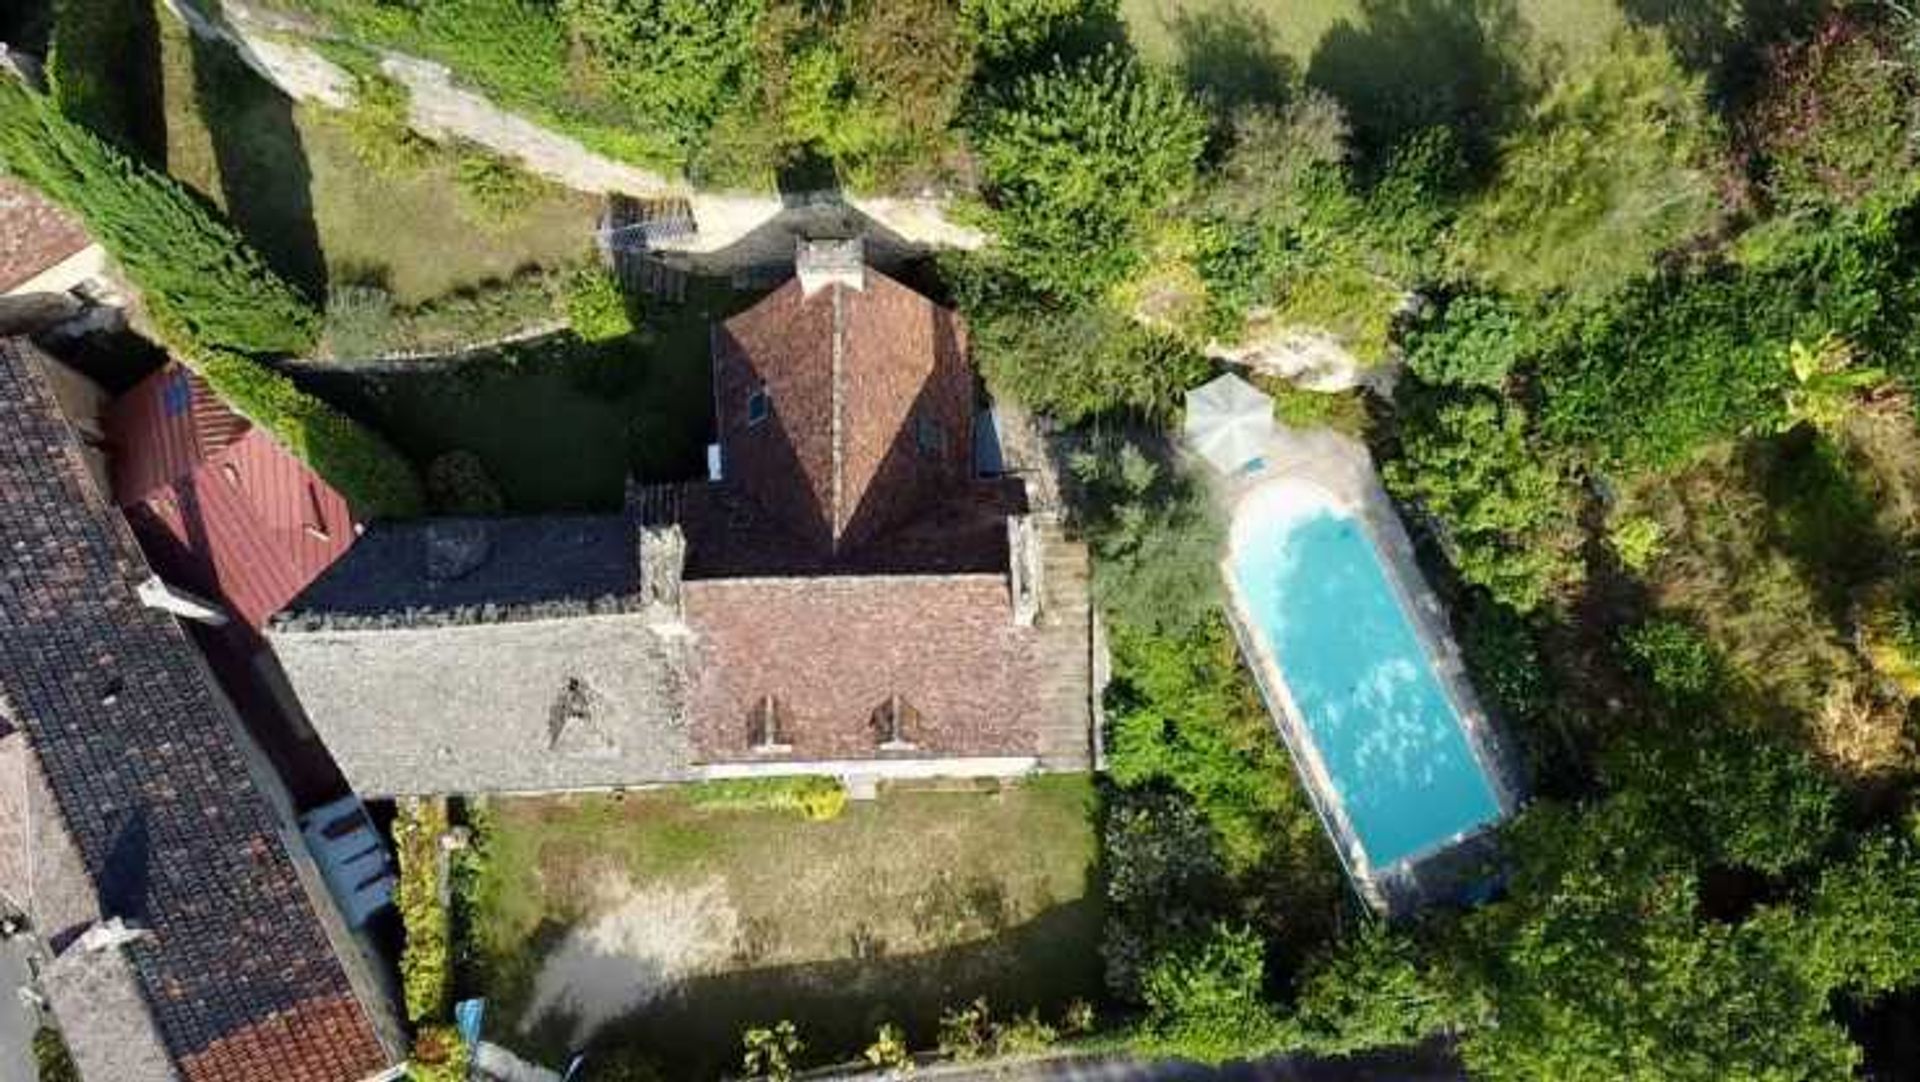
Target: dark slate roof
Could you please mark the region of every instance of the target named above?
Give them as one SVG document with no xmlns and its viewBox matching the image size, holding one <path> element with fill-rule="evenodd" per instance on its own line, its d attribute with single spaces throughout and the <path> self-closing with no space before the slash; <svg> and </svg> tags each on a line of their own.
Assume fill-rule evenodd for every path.
<svg viewBox="0 0 1920 1082">
<path fill-rule="evenodd" d="M 104 914 L 139 924 L 152 935 L 123 947 L 161 1040 L 187 1082 L 234 1082 L 265 1077 L 311 1082 L 362 1079 L 388 1063 L 369 1016 L 354 993 L 280 835 L 282 825 L 252 776 L 232 719 L 207 683 L 199 658 L 172 618 L 141 606 L 133 590 L 149 571 L 124 523 L 95 488 L 45 378 L 24 344 L 0 340 L 0 699 L 11 722 L 23 726 Z M 58 950 L 83 929 L 41 928 Z"/>
<path fill-rule="evenodd" d="M 626 611 L 637 586 L 638 557 L 633 527 L 624 515 L 505 518 L 450 518 L 372 524 L 346 554 L 289 604 L 273 625 L 279 631 L 448 625 Z"/>
</svg>

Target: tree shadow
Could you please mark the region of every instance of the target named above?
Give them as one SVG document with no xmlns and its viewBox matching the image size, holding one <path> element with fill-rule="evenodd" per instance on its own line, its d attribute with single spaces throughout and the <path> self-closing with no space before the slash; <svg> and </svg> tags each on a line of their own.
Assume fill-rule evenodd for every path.
<svg viewBox="0 0 1920 1082">
<path fill-rule="evenodd" d="M 1513 0 L 1360 0 L 1360 21 L 1342 20 L 1324 35 L 1309 65 L 1305 82 L 1332 95 L 1343 105 L 1353 126 L 1354 144 L 1363 162 L 1378 167 L 1405 138 L 1439 125 L 1454 131 L 1470 165 L 1482 170 L 1492 163 L 1498 138 L 1517 121 L 1537 92 L 1539 79 L 1526 60 L 1527 31 Z"/>
<path fill-rule="evenodd" d="M 190 34 L 196 100 L 212 142 L 228 216 L 277 273 L 318 302 L 326 296 L 328 276 L 312 204 L 310 169 L 299 130 L 293 121 L 293 103 L 250 68 L 230 47 Z"/>
<path fill-rule="evenodd" d="M 1811 29 L 1827 5 L 1810 0 L 1621 0 L 1622 11 L 1633 24 L 1661 29 L 1685 66 L 1707 77 L 1712 98 L 1723 112 L 1737 112 L 1767 78 L 1768 67 L 1763 61 L 1767 49 Z"/>
<path fill-rule="evenodd" d="M 1190 90 L 1216 105 L 1221 113 L 1252 105 L 1276 106 L 1285 102 L 1298 78 L 1296 64 L 1280 49 L 1269 15 L 1238 0 L 1233 0 L 1224 6 L 1178 11 L 1169 27 L 1180 52 L 1180 69 Z"/>
</svg>

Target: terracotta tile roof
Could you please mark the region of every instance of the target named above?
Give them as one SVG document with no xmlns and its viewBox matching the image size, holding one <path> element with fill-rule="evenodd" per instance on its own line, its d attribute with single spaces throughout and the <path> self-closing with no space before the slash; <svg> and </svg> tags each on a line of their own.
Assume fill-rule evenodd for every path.
<svg viewBox="0 0 1920 1082">
<path fill-rule="evenodd" d="M 21 183 L 0 177 L 0 294 L 6 293 L 85 248 L 92 242 L 76 220 Z"/>
<path fill-rule="evenodd" d="M 701 761 L 1035 755 L 1040 694 L 1033 630 L 1015 625 L 1005 575 L 956 575 L 690 581 L 684 588 L 687 621 L 697 636 L 698 662 L 690 699 L 695 746 Z M 894 694 L 912 713 L 905 734 L 913 749 L 884 751 L 869 719 Z M 753 750 L 757 717 L 768 695 L 775 699 L 785 751 L 771 757 Z"/>
<path fill-rule="evenodd" d="M 107 420 L 115 495 L 155 564 L 172 582 L 222 599 L 249 627 L 260 627 L 354 545 L 358 528 L 345 498 L 272 439 L 220 403 L 203 382 L 176 363 L 156 372 L 113 403 Z"/>
<path fill-rule="evenodd" d="M 835 284 L 806 295 L 797 277 L 746 312 L 715 328 L 712 345 L 717 419 L 727 475 L 771 513 L 783 519 L 798 541 L 815 548 L 844 553 L 887 532 L 964 481 L 970 473 L 974 385 L 966 360 L 966 333 L 960 317 L 870 268 L 861 289 Z M 756 392 L 765 391 L 768 415 L 757 422 L 751 414 Z"/>
<path fill-rule="evenodd" d="M 23 727 L 104 915 L 123 917 L 151 934 L 118 949 L 131 967 L 162 1044 L 188 1082 L 265 1077 L 347 1081 L 379 1071 L 389 1062 L 282 841 L 283 823 L 256 784 L 229 708 L 216 696 L 192 647 L 172 618 L 141 606 L 133 589 L 149 572 L 134 539 L 90 480 L 78 446 L 25 344 L 0 341 L 0 583 L 0 700 L 10 721 Z M 59 948 L 81 929 L 44 929 Z"/>
</svg>

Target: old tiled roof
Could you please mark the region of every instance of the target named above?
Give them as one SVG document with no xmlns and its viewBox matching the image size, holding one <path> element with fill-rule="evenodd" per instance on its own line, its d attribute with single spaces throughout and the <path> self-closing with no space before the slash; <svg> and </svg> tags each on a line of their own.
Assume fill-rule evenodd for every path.
<svg viewBox="0 0 1920 1082">
<path fill-rule="evenodd" d="M 107 421 L 115 496 L 155 565 L 170 581 L 222 600 L 250 627 L 259 627 L 354 544 L 357 526 L 348 503 L 340 494 L 268 435 L 225 407 L 198 378 L 176 363 L 154 373 L 113 403 Z"/>
<path fill-rule="evenodd" d="M 622 515 L 550 516 L 485 519 L 446 518 L 370 524 L 355 547 L 290 603 L 274 623 L 289 628 L 365 628 L 450 625 L 624 610 L 637 585 L 637 554 L 632 523 Z"/>
<path fill-rule="evenodd" d="M 417 627 L 270 631 L 268 639 L 311 724 L 357 792 L 364 796 L 576 789 L 684 780 L 692 757 L 682 700 L 679 646 L 657 634 L 640 613 Z"/>
<path fill-rule="evenodd" d="M 685 585 L 686 618 L 697 639 L 697 662 L 690 700 L 696 747 L 701 762 L 753 761 L 757 718 L 769 695 L 781 719 L 781 742 L 791 746 L 774 758 L 794 760 L 1034 755 L 1040 697 L 1033 630 L 1015 625 L 1005 575 L 957 575 L 705 580 Z M 905 734 L 913 749 L 885 752 L 868 721 L 895 694 L 915 718 Z"/>
<path fill-rule="evenodd" d="M 10 291 L 90 245 L 89 237 L 75 220 L 20 182 L 0 177 L 0 295 Z"/>
<path fill-rule="evenodd" d="M 263 1077 L 310 1082 L 361 1079 L 389 1063 L 282 840 L 282 824 L 253 778 L 234 719 L 209 685 L 191 646 L 171 618 L 140 605 L 133 589 L 149 572 L 130 534 L 89 479 L 77 445 L 25 345 L 0 342 L 0 685 L 6 717 L 23 729 L 104 917 L 121 917 L 151 933 L 121 948 L 162 1045 L 187 1082 L 232 1082 Z M 41 928 L 64 962 L 81 928 Z M 114 1078 L 111 1066 L 81 1062 L 90 1081 Z M 57 1015 L 84 1008 L 55 989 Z"/>
<path fill-rule="evenodd" d="M 746 312 L 714 328 L 715 402 L 726 473 L 811 547 L 841 554 L 853 550 L 945 496 L 970 473 L 974 385 L 966 358 L 965 328 L 957 315 L 870 268 L 861 289 L 835 283 L 808 296 L 797 277 Z M 768 415 L 756 423 L 750 412 L 757 391 L 764 391 Z"/>
</svg>

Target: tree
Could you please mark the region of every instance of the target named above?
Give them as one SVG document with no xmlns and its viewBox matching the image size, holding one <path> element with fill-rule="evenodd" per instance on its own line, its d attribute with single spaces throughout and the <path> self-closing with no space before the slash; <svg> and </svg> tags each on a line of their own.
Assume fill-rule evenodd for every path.
<svg viewBox="0 0 1920 1082">
<path fill-rule="evenodd" d="M 1483 394 L 1457 395 L 1418 395 L 1402 422 L 1400 458 L 1386 465 L 1385 480 L 1396 496 L 1414 501 L 1439 522 L 1455 565 L 1464 580 L 1487 588 L 1494 598 L 1523 613 L 1539 608 L 1577 584 L 1585 574 L 1579 551 L 1584 539 L 1576 519 L 1581 496 L 1565 465 L 1528 445 L 1526 416 L 1517 405 Z"/>
<path fill-rule="evenodd" d="M 573 32 L 592 49 L 605 78 L 642 121 L 670 135 L 683 152 L 692 151 L 722 113 L 748 97 L 752 88 L 755 32 L 765 5 L 759 0 L 739 0 L 718 4 L 695 0 L 560 0 L 560 9 Z"/>
<path fill-rule="evenodd" d="M 173 180 L 150 170 L 59 113 L 45 98 L 0 72 L 0 170 L 28 183 L 81 219 L 139 288 L 152 313 L 203 346 L 259 354 L 303 353 L 313 347 L 319 334 L 319 315 L 311 303 L 269 268 L 235 231 Z"/>
<path fill-rule="evenodd" d="M 1148 1014 L 1145 1024 L 1148 1046 L 1158 1051 L 1213 1064 L 1267 1053 L 1287 1042 L 1288 1031 L 1264 998 L 1265 947 L 1259 936 L 1249 929 L 1219 924 L 1198 940 L 1166 953 L 1149 968 L 1142 983 Z"/>
<path fill-rule="evenodd" d="M 1797 918 L 1784 918 L 1778 909 L 1762 918 L 1783 954 L 1795 960 L 1811 984 L 1820 989 L 1843 989 L 1867 997 L 1910 985 L 1920 977 L 1920 856 L 1913 840 L 1883 833 L 1868 837 L 1849 858 L 1826 868 L 1802 905 Z"/>
<path fill-rule="evenodd" d="M 1206 136 L 1206 117 L 1168 74 L 1143 68 L 1129 57 L 1111 49 L 1096 56 L 1020 78 L 984 109 L 975 134 L 990 206 L 990 220 L 1007 266 L 1039 291 L 1069 299 L 1089 299 L 1123 280 L 1138 264 L 1141 233 L 1152 215 L 1190 187 Z"/>
<path fill-rule="evenodd" d="M 1034 303 L 1030 297 L 1004 292 L 989 300 L 962 301 L 972 323 L 972 347 L 977 362 L 994 393 L 1005 395 L 1070 424 L 1103 413 L 1126 411 L 1158 418 L 1172 416 L 1185 390 L 1207 376 L 1212 363 L 1190 344 L 1172 334 L 1144 327 L 1106 305 L 1095 302 L 1064 306 Z M 978 277 L 1000 277 L 997 268 L 969 272 Z"/>
<path fill-rule="evenodd" d="M 1409 369 L 1429 384 L 1497 389 L 1504 385 L 1510 373 L 1530 355 L 1532 345 L 1524 313 L 1506 301 L 1490 295 L 1469 293 L 1453 298 L 1436 315 L 1411 328 L 1406 349 Z"/>
<path fill-rule="evenodd" d="M 1808 41 L 1775 49 L 1770 59 L 1771 72 L 1742 126 L 1762 164 L 1765 190 L 1777 206 L 1791 211 L 1853 205 L 1872 198 L 1905 196 L 1914 159 L 1916 79 L 1914 70 L 1874 28 L 1838 10 Z"/>
<path fill-rule="evenodd" d="M 1307 1045 L 1321 1054 L 1344 1055 L 1367 1049 L 1415 1044 L 1455 1023 L 1455 1006 L 1426 967 L 1415 944 L 1379 923 L 1368 923 L 1360 933 L 1314 960 L 1301 977 L 1294 1018 Z"/>
<path fill-rule="evenodd" d="M 1181 473 L 1155 462 L 1134 443 L 1100 439 L 1089 449 L 1076 453 L 1069 462 L 1071 475 L 1082 489 L 1079 499 L 1087 533 L 1095 553 L 1094 582 L 1096 598 L 1113 619 L 1136 628 L 1179 635 L 1199 626 L 1218 610 L 1220 524 L 1207 498 Z"/>
<path fill-rule="evenodd" d="M 1578 66 L 1546 95 L 1527 125 L 1503 146 L 1498 180 L 1464 213 L 1456 239 L 1455 263 L 1511 291 L 1601 294 L 1651 270 L 1655 257 L 1707 229 L 1717 209 L 1712 159 L 1718 135 L 1700 78 L 1686 73 L 1660 38 L 1647 30 L 1624 33 L 1595 63 Z"/>
</svg>

